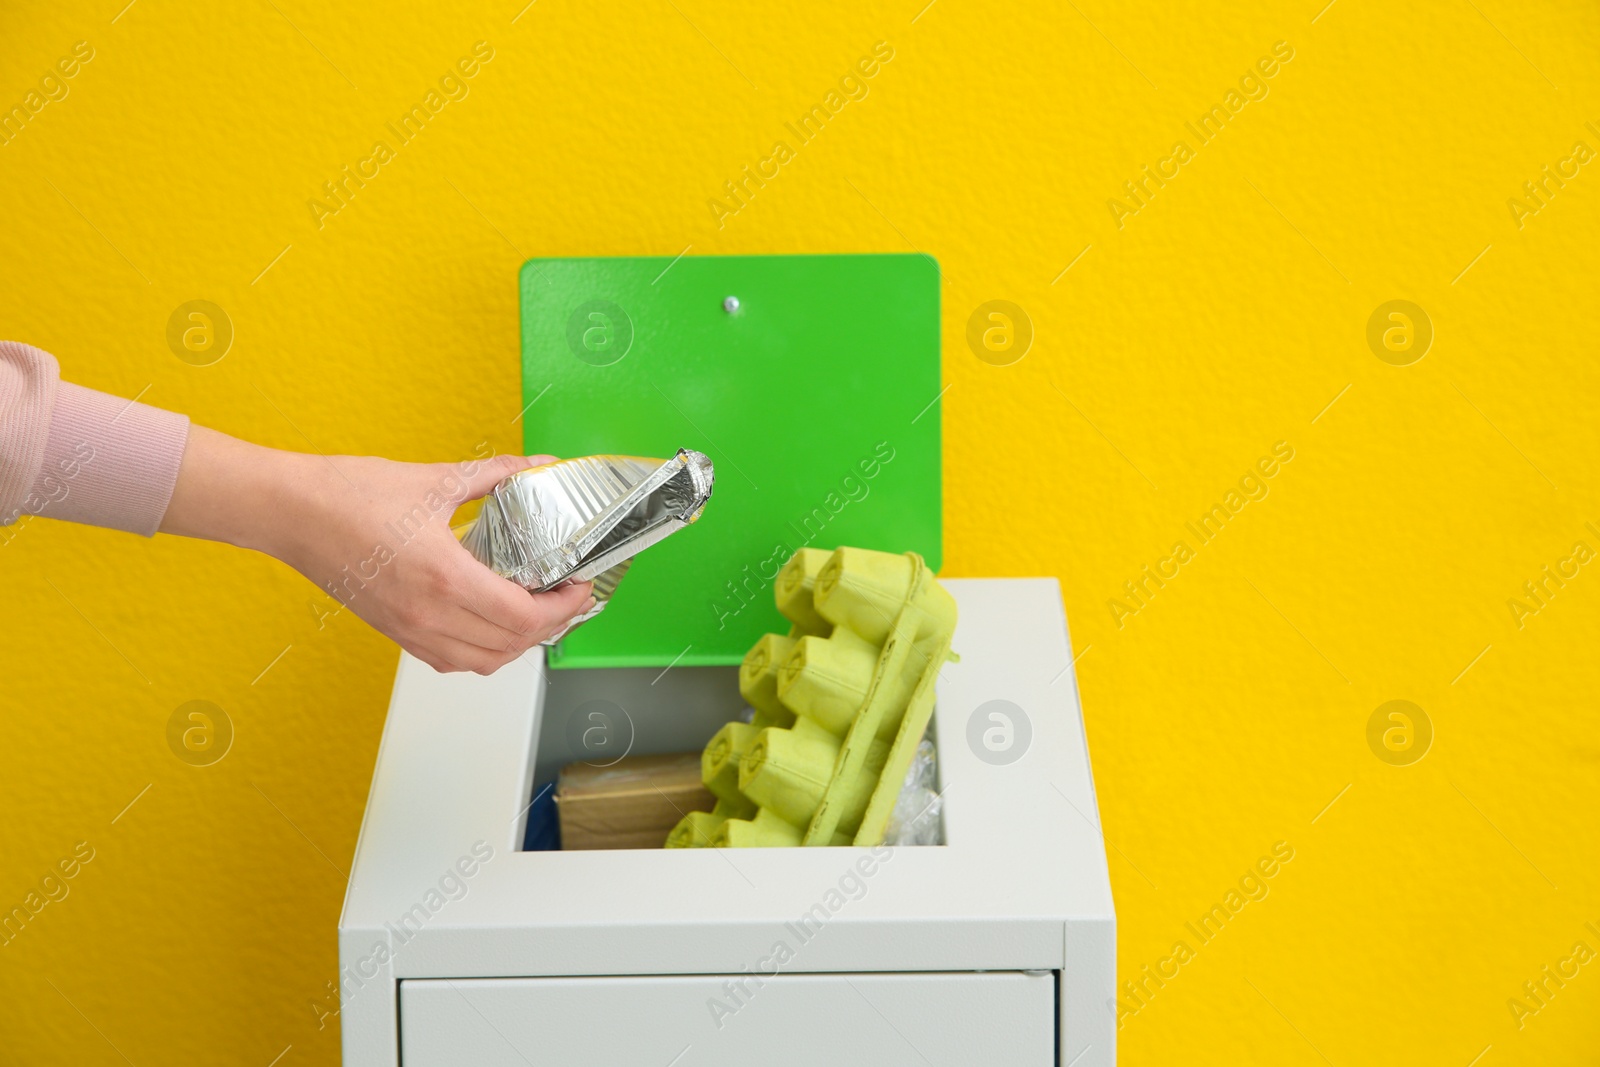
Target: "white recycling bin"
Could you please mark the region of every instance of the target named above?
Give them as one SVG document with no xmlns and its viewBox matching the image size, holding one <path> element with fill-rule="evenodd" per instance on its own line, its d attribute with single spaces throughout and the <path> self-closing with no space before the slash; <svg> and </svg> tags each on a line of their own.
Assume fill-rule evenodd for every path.
<svg viewBox="0 0 1600 1067">
<path fill-rule="evenodd" d="M 697 750 L 741 708 L 736 667 L 547 669 L 541 649 L 489 676 L 439 673 L 402 655 L 340 923 L 341 1024 L 346 1067 L 782 1066 L 789 1065 L 1092 1067 L 1115 1061 L 1115 915 L 1066 622 L 1054 579 L 952 579 L 942 582 L 959 604 L 954 661 L 941 669 L 935 712 L 944 844 L 923 847 L 523 851 L 533 791 L 566 759 L 574 709 L 600 699 L 622 710 L 628 749 L 637 753 Z"/>
</svg>

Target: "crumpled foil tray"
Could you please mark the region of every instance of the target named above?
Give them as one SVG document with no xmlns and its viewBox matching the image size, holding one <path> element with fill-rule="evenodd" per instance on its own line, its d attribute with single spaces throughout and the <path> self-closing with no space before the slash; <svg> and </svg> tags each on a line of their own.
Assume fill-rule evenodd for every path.
<svg viewBox="0 0 1600 1067">
<path fill-rule="evenodd" d="M 606 454 L 562 460 L 516 473 L 500 482 L 486 498 L 480 514 L 462 535 L 462 544 L 480 561 L 502 576 L 536 593 L 570 582 L 593 580 L 596 605 L 545 642 L 552 643 L 603 610 L 635 555 L 698 519 L 712 493 L 715 471 L 709 456 L 682 448 L 668 460 Z"/>
</svg>

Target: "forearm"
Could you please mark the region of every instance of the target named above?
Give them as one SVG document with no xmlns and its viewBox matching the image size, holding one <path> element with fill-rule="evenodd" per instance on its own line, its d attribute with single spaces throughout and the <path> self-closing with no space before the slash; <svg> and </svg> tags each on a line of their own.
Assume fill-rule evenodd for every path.
<svg viewBox="0 0 1600 1067">
<path fill-rule="evenodd" d="M 281 557 L 288 551 L 293 534 L 309 517 L 307 503 L 314 497 L 320 478 L 314 465 L 326 465 L 324 458 L 277 450 L 246 442 L 204 427 L 192 425 L 173 493 L 159 528 L 161 532 L 228 543 Z"/>
</svg>

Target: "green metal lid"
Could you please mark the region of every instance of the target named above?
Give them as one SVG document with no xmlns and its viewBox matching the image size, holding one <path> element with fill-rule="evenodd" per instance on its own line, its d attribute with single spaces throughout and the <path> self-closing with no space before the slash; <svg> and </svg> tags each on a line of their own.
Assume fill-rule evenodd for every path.
<svg viewBox="0 0 1600 1067">
<path fill-rule="evenodd" d="M 934 570 L 941 562 L 939 275 L 935 261 L 921 254 L 540 259 L 527 261 L 520 275 L 525 449 L 568 457 L 604 453 L 667 457 L 683 446 L 707 453 L 716 464 L 716 489 L 699 522 L 638 556 L 607 610 L 561 643 L 550 657 L 554 667 L 736 664 L 761 634 L 789 626 L 773 607 L 772 580 L 788 557 L 801 547 L 854 547 L 921 554 Z"/>
</svg>

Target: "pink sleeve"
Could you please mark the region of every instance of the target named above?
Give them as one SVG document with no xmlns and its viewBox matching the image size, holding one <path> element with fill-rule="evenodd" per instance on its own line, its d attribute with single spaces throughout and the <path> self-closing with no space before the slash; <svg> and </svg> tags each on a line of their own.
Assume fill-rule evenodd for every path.
<svg viewBox="0 0 1600 1067">
<path fill-rule="evenodd" d="M 0 341 L 0 525 L 29 514 L 114 528 L 148 536 L 155 533 L 171 499 L 187 439 L 188 417 L 60 381 L 57 361 L 47 353 L 22 343 Z"/>
</svg>

